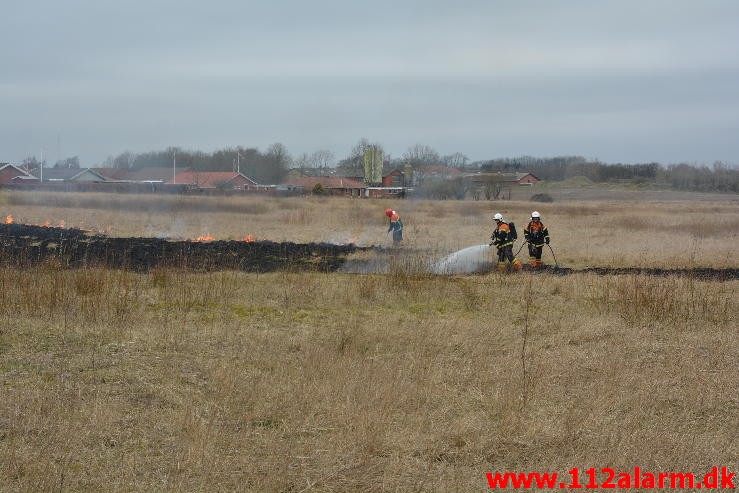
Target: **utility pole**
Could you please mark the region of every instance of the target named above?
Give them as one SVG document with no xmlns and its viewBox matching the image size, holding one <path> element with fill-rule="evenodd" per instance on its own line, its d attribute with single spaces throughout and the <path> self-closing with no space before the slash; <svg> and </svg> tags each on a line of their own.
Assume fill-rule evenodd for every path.
<svg viewBox="0 0 739 493">
<path fill-rule="evenodd" d="M 40 182 L 43 182 L 43 177 L 44 157 L 44 151 L 42 147 L 41 152 L 40 170 Z"/>
<path fill-rule="evenodd" d="M 173 150 L 173 179 L 172 183 L 175 184 L 176 184 L 176 150 Z"/>
</svg>

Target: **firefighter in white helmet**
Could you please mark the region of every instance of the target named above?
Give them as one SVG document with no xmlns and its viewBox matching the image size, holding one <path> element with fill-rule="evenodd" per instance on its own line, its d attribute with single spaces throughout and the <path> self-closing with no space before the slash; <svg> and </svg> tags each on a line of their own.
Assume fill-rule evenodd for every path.
<svg viewBox="0 0 739 493">
<path fill-rule="evenodd" d="M 515 225 L 513 229 L 509 224 L 505 222 L 501 213 L 496 213 L 493 217 L 496 224 L 496 228 L 491 236 L 491 245 L 497 246 L 498 264 L 498 270 L 504 272 L 511 268 L 515 270 L 521 269 L 521 262 L 517 259 L 515 259 L 512 250 L 515 239 Z"/>
<path fill-rule="evenodd" d="M 543 266 L 541 259 L 544 244 L 549 244 L 550 240 L 548 229 L 541 221 L 541 214 L 537 211 L 531 212 L 531 220 L 525 228 L 524 233 L 525 239 L 528 243 L 529 257 L 531 267 L 535 268 L 539 268 Z"/>
</svg>

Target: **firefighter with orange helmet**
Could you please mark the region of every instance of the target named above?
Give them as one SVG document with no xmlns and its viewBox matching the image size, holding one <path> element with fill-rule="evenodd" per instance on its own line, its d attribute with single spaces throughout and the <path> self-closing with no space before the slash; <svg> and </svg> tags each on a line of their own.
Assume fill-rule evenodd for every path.
<svg viewBox="0 0 739 493">
<path fill-rule="evenodd" d="M 393 236 L 393 241 L 394 245 L 398 245 L 402 242 L 403 238 L 403 223 L 399 215 L 395 210 L 389 208 L 385 210 L 386 217 L 390 218 L 390 223 L 388 231 L 389 234 L 392 230 Z"/>
<path fill-rule="evenodd" d="M 550 243 L 548 228 L 542 223 L 540 213 L 534 210 L 531 214 L 531 219 L 524 231 L 524 235 L 528 245 L 530 265 L 535 268 L 544 266 L 541 261 L 543 246 Z"/>
<path fill-rule="evenodd" d="M 521 269 L 521 262 L 514 257 L 512 250 L 515 239 L 515 235 L 512 231 L 508 223 L 504 221 L 502 214 L 496 213 L 493 218 L 496 224 L 496 228 L 491 236 L 491 245 L 497 246 L 498 264 L 498 270 L 504 272 L 511 267 L 515 270 Z"/>
</svg>

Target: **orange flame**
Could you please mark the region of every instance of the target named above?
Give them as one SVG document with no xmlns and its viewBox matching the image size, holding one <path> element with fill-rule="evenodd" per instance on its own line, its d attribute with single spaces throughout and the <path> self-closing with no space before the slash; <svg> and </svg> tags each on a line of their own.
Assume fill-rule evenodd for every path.
<svg viewBox="0 0 739 493">
<path fill-rule="evenodd" d="M 214 237 L 208 234 L 201 236 L 195 238 L 189 241 L 200 242 L 208 242 L 213 241 L 216 239 Z"/>
<path fill-rule="evenodd" d="M 102 234 L 110 234 L 113 228 L 109 225 L 104 227 L 100 226 L 95 227 L 95 226 L 86 225 L 84 221 L 80 221 L 78 226 L 71 226 L 72 228 L 76 228 L 82 231 L 89 232 L 96 232 Z M 42 223 L 44 224 L 35 223 L 34 226 L 48 228 L 58 227 L 59 228 L 66 228 L 67 226 L 65 220 L 58 220 L 58 226 L 54 226 L 55 223 L 47 219 Z M 14 218 L 10 215 L 5 219 L 5 224 L 9 224 L 14 223 Z"/>
<path fill-rule="evenodd" d="M 241 239 L 236 241 L 247 242 L 254 242 L 255 240 L 255 239 L 252 234 L 248 234 L 248 235 Z"/>
<path fill-rule="evenodd" d="M 5 224 L 10 224 L 14 223 L 14 218 L 10 215 L 9 215 L 6 217 Z"/>
</svg>

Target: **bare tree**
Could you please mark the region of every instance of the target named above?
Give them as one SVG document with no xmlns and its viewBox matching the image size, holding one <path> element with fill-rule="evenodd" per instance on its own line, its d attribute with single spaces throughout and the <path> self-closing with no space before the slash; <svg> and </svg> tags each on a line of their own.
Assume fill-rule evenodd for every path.
<svg viewBox="0 0 739 493">
<path fill-rule="evenodd" d="M 303 153 L 296 158 L 293 162 L 296 167 L 301 168 L 323 168 L 332 166 L 334 162 L 334 154 L 328 150 L 319 150 L 309 154 Z"/>
<path fill-rule="evenodd" d="M 30 170 L 39 168 L 41 164 L 39 160 L 34 156 L 29 156 L 22 161 L 22 165 L 26 170 Z"/>
<path fill-rule="evenodd" d="M 306 153 L 302 153 L 296 157 L 293 161 L 293 165 L 298 168 L 307 168 L 312 167 L 311 157 Z"/>
<path fill-rule="evenodd" d="M 310 157 L 311 160 L 314 167 L 330 167 L 334 162 L 334 154 L 328 150 L 323 149 L 314 152 Z"/>
<path fill-rule="evenodd" d="M 292 159 L 284 145 L 280 143 L 275 143 L 269 147 L 263 161 L 266 166 L 263 172 L 263 180 L 268 183 L 278 183 L 286 174 L 292 162 Z"/>
<path fill-rule="evenodd" d="M 373 147 L 384 155 L 384 150 L 381 144 L 377 143 L 372 143 L 367 139 L 363 137 L 359 141 L 352 149 L 349 156 L 341 160 L 337 165 L 342 168 L 355 170 L 360 173 L 363 171 L 363 167 L 365 151 L 367 149 Z"/>
<path fill-rule="evenodd" d="M 80 165 L 78 156 L 74 156 L 64 159 L 65 160 L 60 160 L 55 163 L 54 168 L 60 168 L 79 169 Z"/>
<path fill-rule="evenodd" d="M 284 144 L 280 143 L 273 143 L 267 150 L 267 155 L 274 159 L 276 161 L 282 164 L 287 165 L 291 161 L 288 150 Z"/>
<path fill-rule="evenodd" d="M 411 147 L 402 155 L 403 159 L 413 166 L 423 166 L 438 165 L 442 163 L 441 157 L 439 155 L 433 148 L 427 145 L 417 144 Z"/>
<path fill-rule="evenodd" d="M 352 149 L 350 154 L 350 158 L 359 158 L 361 161 L 364 157 L 365 150 L 372 145 L 367 138 L 362 137 L 356 145 Z"/>
<path fill-rule="evenodd" d="M 443 157 L 442 160 L 446 166 L 460 168 L 464 167 L 468 163 L 469 159 L 467 156 L 461 153 L 457 152 Z"/>
<path fill-rule="evenodd" d="M 484 185 L 483 190 L 485 196 L 487 200 L 498 200 L 502 191 L 502 185 L 498 182 L 489 182 Z"/>
<path fill-rule="evenodd" d="M 117 168 L 130 169 L 133 165 L 135 157 L 131 151 L 126 151 L 116 157 L 112 161 L 113 167 Z"/>
</svg>

